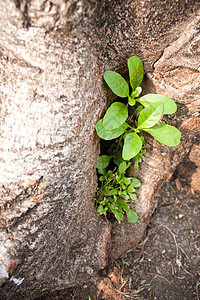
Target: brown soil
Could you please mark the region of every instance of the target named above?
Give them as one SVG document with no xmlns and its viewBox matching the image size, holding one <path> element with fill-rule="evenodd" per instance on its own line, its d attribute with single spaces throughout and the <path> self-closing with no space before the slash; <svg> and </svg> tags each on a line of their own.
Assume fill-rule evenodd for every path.
<svg viewBox="0 0 200 300">
<path fill-rule="evenodd" d="M 47 296 L 41 299 L 78 300 L 88 300 L 90 296 L 92 300 L 111 299 L 115 300 L 128 299 L 132 299 L 145 300 L 149 299 L 168 300 L 182 300 L 199 299 L 200 295 L 200 202 L 199 195 L 190 188 L 182 178 L 174 178 L 170 182 L 166 182 L 161 188 L 157 196 L 158 206 L 152 218 L 146 234 L 140 244 L 135 248 L 127 253 L 117 261 L 109 261 L 107 268 L 101 273 L 102 279 L 99 286 L 99 291 L 93 284 L 85 284 L 84 286 L 71 289 L 56 295 Z"/>
</svg>

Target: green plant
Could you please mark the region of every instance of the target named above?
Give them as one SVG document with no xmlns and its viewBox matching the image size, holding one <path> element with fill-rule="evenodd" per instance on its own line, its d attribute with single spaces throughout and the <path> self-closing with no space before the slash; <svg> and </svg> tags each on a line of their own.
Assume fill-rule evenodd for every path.
<svg viewBox="0 0 200 300">
<path fill-rule="evenodd" d="M 97 166 L 98 172 L 101 175 L 99 179 L 102 183 L 97 192 L 97 214 L 106 214 L 108 210 L 112 211 L 119 222 L 123 219 L 123 213 L 126 212 L 129 221 L 133 222 L 137 221 L 136 213 L 129 208 L 128 201 L 137 199 L 134 193 L 135 186 L 131 184 L 132 179 L 125 177 L 125 171 L 130 165 L 130 160 L 134 157 L 134 168 L 138 170 L 138 165 L 142 160 L 142 156 L 146 153 L 145 144 L 145 140 L 141 133 L 146 132 L 153 136 L 157 141 L 168 146 L 173 147 L 177 146 L 180 141 L 181 135 L 180 131 L 176 128 L 167 124 L 160 123 L 163 114 L 172 114 L 176 112 L 177 107 L 174 101 L 170 98 L 164 95 L 156 94 L 149 94 L 139 97 L 142 91 L 140 85 L 143 79 L 143 63 L 138 57 L 133 56 L 128 59 L 128 66 L 131 90 L 128 84 L 122 76 L 116 72 L 112 71 L 105 71 L 103 77 L 107 84 L 116 95 L 122 98 L 127 98 L 127 103 L 115 102 L 109 107 L 104 117 L 98 121 L 95 127 L 99 137 L 105 140 L 115 140 L 108 151 L 110 155 L 106 155 L 100 156 Z M 137 105 L 133 113 L 129 115 L 128 105 L 132 107 Z M 112 157 L 112 162 L 117 166 L 112 171 L 110 162 Z M 133 193 L 128 191 L 132 189 Z"/>
</svg>

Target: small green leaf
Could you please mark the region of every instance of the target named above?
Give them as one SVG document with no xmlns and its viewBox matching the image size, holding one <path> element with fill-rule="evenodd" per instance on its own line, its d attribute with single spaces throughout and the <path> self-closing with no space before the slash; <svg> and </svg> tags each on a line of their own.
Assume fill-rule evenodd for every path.
<svg viewBox="0 0 200 300">
<path fill-rule="evenodd" d="M 122 176 L 121 181 L 120 179 L 120 183 L 124 183 L 126 186 L 130 184 L 131 183 L 131 179 L 127 178 L 126 176 Z M 126 187 L 125 186 L 125 188 L 126 188 Z"/>
<path fill-rule="evenodd" d="M 119 170 L 119 174 L 123 174 L 128 168 L 131 164 L 132 163 L 128 163 L 124 161 L 119 165 L 118 172 Z"/>
<path fill-rule="evenodd" d="M 122 124 L 120 127 L 111 131 L 112 130 L 107 130 L 103 127 L 102 122 L 103 122 L 101 118 L 97 123 L 95 127 L 97 134 L 99 137 L 105 140 L 111 140 L 116 138 L 123 134 L 129 126 L 127 123 Z"/>
<path fill-rule="evenodd" d="M 136 178 L 131 178 L 131 182 L 130 185 L 134 187 L 138 187 L 141 186 L 141 182 Z"/>
<path fill-rule="evenodd" d="M 158 124 L 160 125 L 156 125 L 151 128 L 147 129 L 144 129 L 145 131 L 149 133 L 159 142 L 168 146 L 173 147 L 177 146 L 180 143 L 181 135 L 180 131 L 176 128 L 167 124 Z"/>
<path fill-rule="evenodd" d="M 120 222 L 123 220 L 124 216 L 122 213 L 115 211 L 115 213 L 114 213 L 117 220 Z"/>
<path fill-rule="evenodd" d="M 126 190 L 126 185 L 125 184 L 121 184 L 122 189 L 125 190 Z M 121 182 L 120 181 L 120 183 L 121 183 Z M 124 192 L 123 193 L 124 195 Z"/>
<path fill-rule="evenodd" d="M 104 214 L 108 209 L 106 206 L 104 209 L 103 205 L 99 205 L 96 211 L 98 214 Z"/>
<path fill-rule="evenodd" d="M 134 170 L 137 171 L 138 171 L 138 160 L 136 160 L 134 164 Z"/>
<path fill-rule="evenodd" d="M 124 98 L 129 96 L 129 86 L 128 84 L 122 76 L 116 72 L 112 71 L 105 71 L 103 75 L 103 77 L 107 84 L 116 95 L 120 97 Z"/>
<path fill-rule="evenodd" d="M 131 193 L 135 192 L 135 188 L 131 185 L 127 188 L 127 192 Z"/>
<path fill-rule="evenodd" d="M 114 160 L 113 160 L 116 165 L 119 166 L 123 161 L 122 157 L 122 153 L 121 152 L 117 152 L 114 157 Z"/>
<path fill-rule="evenodd" d="M 163 103 L 159 102 L 156 102 L 149 105 L 149 106 L 142 110 L 138 118 L 138 125 L 137 129 L 142 129 L 149 128 L 155 125 L 160 119 L 162 115 L 163 111 Z"/>
<path fill-rule="evenodd" d="M 132 90 L 131 97 L 133 98 L 137 97 L 141 94 L 142 90 L 142 89 L 139 85 L 133 92 Z"/>
<path fill-rule="evenodd" d="M 112 170 L 108 170 L 107 174 L 106 172 L 106 177 L 107 179 L 111 179 L 113 176 L 113 171 Z"/>
<path fill-rule="evenodd" d="M 105 179 L 105 177 L 104 176 L 100 176 L 99 179 L 99 181 L 104 181 Z"/>
<path fill-rule="evenodd" d="M 127 204 L 123 198 L 119 198 L 117 201 L 118 206 L 119 208 L 123 208 L 125 210 L 123 211 L 129 212 L 130 208 L 129 210 L 129 205 Z"/>
<path fill-rule="evenodd" d="M 118 195 L 118 191 L 119 192 L 117 189 L 113 189 L 110 191 L 110 195 Z"/>
<path fill-rule="evenodd" d="M 129 195 L 125 195 L 125 200 L 128 201 L 130 197 Z"/>
<path fill-rule="evenodd" d="M 136 194 L 130 193 L 129 194 L 129 195 L 131 199 L 131 200 L 135 201 L 137 199 Z"/>
<path fill-rule="evenodd" d="M 105 129 L 110 131 L 118 128 L 125 122 L 128 117 L 128 110 L 127 105 L 124 104 L 120 102 L 114 102 L 108 109 L 104 117 L 103 118 L 103 122 L 102 124 Z"/>
<path fill-rule="evenodd" d="M 156 94 L 148 94 L 142 97 L 137 99 L 137 101 L 146 107 L 150 104 L 153 103 L 158 102 L 162 102 L 164 106 L 163 113 L 164 114 L 172 114 L 176 112 L 177 108 L 177 106 L 175 102 L 170 98 L 164 95 Z"/>
<path fill-rule="evenodd" d="M 106 155 L 103 155 L 99 156 L 99 157 L 97 165 L 97 169 L 104 169 L 108 166 L 110 162 L 111 156 Z"/>
<path fill-rule="evenodd" d="M 145 142 L 145 138 L 142 136 L 140 136 L 141 140 L 142 140 L 142 144 L 146 143 Z M 146 149 L 145 152 L 146 154 Z M 144 151 L 144 150 L 143 149 L 143 151 Z"/>
<path fill-rule="evenodd" d="M 123 148 L 122 157 L 124 160 L 129 160 L 135 156 L 139 153 L 142 147 L 142 142 L 140 138 L 135 132 L 131 132 L 126 135 L 124 139 L 124 144 Z"/>
<path fill-rule="evenodd" d="M 141 59 L 136 56 L 133 56 L 128 59 L 128 66 L 129 72 L 130 84 L 133 90 L 134 91 L 141 83 L 143 79 L 143 72 L 144 74 L 143 68 L 143 64 Z"/>
<path fill-rule="evenodd" d="M 137 107 L 133 113 L 132 116 L 139 114 L 139 113 L 145 108 L 141 105 Z"/>
<path fill-rule="evenodd" d="M 130 210 L 127 214 L 127 216 L 128 220 L 132 223 L 136 223 L 138 220 L 138 216 L 136 212 L 131 209 Z"/>
<path fill-rule="evenodd" d="M 98 173 L 104 175 L 105 175 L 105 169 L 99 168 L 98 169 Z"/>
<path fill-rule="evenodd" d="M 131 97 L 128 98 L 128 103 L 130 106 L 134 106 L 136 102 L 136 100 Z"/>
</svg>

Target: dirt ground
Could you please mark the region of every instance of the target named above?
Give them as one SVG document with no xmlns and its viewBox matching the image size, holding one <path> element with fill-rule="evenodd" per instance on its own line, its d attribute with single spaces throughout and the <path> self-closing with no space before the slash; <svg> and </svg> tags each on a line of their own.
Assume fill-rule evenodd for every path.
<svg viewBox="0 0 200 300">
<path fill-rule="evenodd" d="M 99 291 L 93 284 L 89 284 L 62 292 L 54 296 L 42 298 L 42 299 L 77 300 L 92 300 L 111 299 L 115 300 L 132 299 L 145 300 L 149 299 L 168 300 L 181 300 L 200 299 L 200 201 L 199 194 L 195 193 L 185 181 L 184 179 L 177 175 L 169 182 L 165 182 L 159 191 L 157 195 L 158 206 L 153 215 L 145 236 L 139 245 L 124 255 L 118 261 L 109 261 L 105 270 L 103 270 L 101 276 L 105 278 L 99 286 Z"/>
</svg>

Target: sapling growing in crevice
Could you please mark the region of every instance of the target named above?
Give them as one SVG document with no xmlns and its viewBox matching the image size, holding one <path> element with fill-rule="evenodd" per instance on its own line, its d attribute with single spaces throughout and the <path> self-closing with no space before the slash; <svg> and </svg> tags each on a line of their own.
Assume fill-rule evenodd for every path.
<svg viewBox="0 0 200 300">
<path fill-rule="evenodd" d="M 128 59 L 128 68 L 129 72 L 130 86 L 122 76 L 116 72 L 112 71 L 104 71 L 103 78 L 107 84 L 116 95 L 122 98 L 127 98 L 127 103 L 117 102 L 112 103 L 106 112 L 103 118 L 98 121 L 95 127 L 97 133 L 100 138 L 106 140 L 114 140 L 108 151 L 108 155 L 101 155 L 98 160 L 97 169 L 100 175 L 99 180 L 101 184 L 97 191 L 97 195 L 96 199 L 97 205 L 97 213 L 106 215 L 108 211 L 111 211 L 119 222 L 123 220 L 125 213 L 130 222 L 135 223 L 138 219 L 136 212 L 130 209 L 128 202 L 136 200 L 135 189 L 141 185 L 140 181 L 135 178 L 126 178 L 126 169 L 131 165 L 130 160 L 134 158 L 134 169 L 138 170 L 138 164 L 142 162 L 142 156 L 146 153 L 145 144 L 145 140 L 141 133 L 146 132 L 153 136 L 158 142 L 171 147 L 175 147 L 180 143 L 181 135 L 180 131 L 173 126 L 166 124 L 160 123 L 163 114 L 174 114 L 177 109 L 176 103 L 170 98 L 164 95 L 156 94 L 148 94 L 139 98 L 142 91 L 141 84 L 144 75 L 143 64 L 140 58 L 133 56 Z M 135 118 L 135 123 L 129 122 L 130 115 L 129 114 L 128 106 L 135 107 L 135 109 L 131 116 Z M 139 106 L 135 105 L 139 102 Z"/>
</svg>

